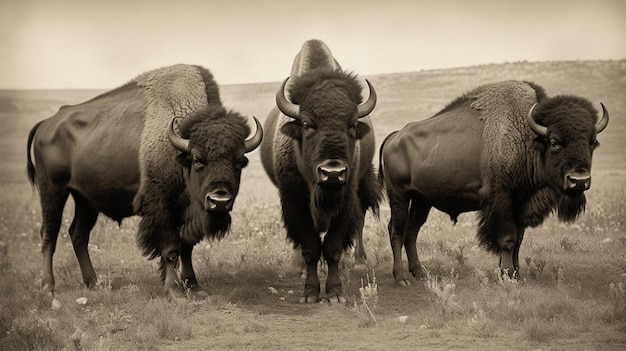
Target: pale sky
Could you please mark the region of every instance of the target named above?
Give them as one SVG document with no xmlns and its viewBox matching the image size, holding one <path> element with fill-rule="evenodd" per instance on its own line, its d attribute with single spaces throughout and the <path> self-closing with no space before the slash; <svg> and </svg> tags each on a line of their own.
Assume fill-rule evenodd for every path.
<svg viewBox="0 0 626 351">
<path fill-rule="evenodd" d="M 293 59 L 304 41 L 315 38 L 325 42 L 344 69 L 363 75 L 368 75 L 519 61 L 589 60 L 626 59 L 626 1 L 620 0 L 401 0 L 349 0 L 278 0 L 274 1 L 230 0 L 215 1 L 111 0 L 0 0 L 0 89 L 36 89 L 83 88 L 110 89 L 121 85 L 145 71 L 176 63 L 200 64 L 212 71 L 218 84 L 249 83 L 281 80 L 289 74 Z"/>
</svg>

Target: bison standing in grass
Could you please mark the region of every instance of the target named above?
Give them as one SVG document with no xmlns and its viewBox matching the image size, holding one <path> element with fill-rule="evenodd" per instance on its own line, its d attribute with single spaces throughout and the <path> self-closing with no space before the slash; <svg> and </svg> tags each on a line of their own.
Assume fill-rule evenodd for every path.
<svg viewBox="0 0 626 351">
<path fill-rule="evenodd" d="M 82 104 L 61 107 L 55 115 L 35 125 L 28 137 L 28 176 L 31 183 L 39 189 L 42 211 L 41 244 L 43 256 L 43 286 L 53 292 L 55 285 L 52 264 L 64 206 L 70 194 L 75 201 L 75 214 L 69 232 L 80 266 L 84 283 L 89 287 L 94 287 L 97 279 L 87 250 L 90 234 L 100 212 L 118 222 L 124 218 L 137 214 L 141 216 L 138 233 L 138 245 L 149 258 L 161 257 L 160 270 L 166 295 L 180 292 L 183 285 L 193 293 L 204 294 L 196 279 L 191 260 L 193 246 L 203 238 L 221 237 L 230 229 L 230 213 L 239 188 L 241 172 L 248 162 L 244 154 L 258 147 L 262 138 L 262 128 L 256 119 L 256 133 L 249 139 L 250 130 L 244 117 L 223 107 L 217 86 L 210 71 L 198 66 L 176 65 L 144 73 L 128 83 Z M 174 118 L 182 118 L 178 135 L 174 130 Z M 174 270 L 180 261 L 180 277 Z"/>
<path fill-rule="evenodd" d="M 409 285 L 408 273 L 419 278 L 422 271 L 416 248 L 417 235 L 432 207 L 448 213 L 455 222 L 460 213 L 478 210 L 480 221 L 477 235 L 482 247 L 499 255 L 501 270 L 517 278 L 519 267 L 519 252 L 526 228 L 538 226 L 551 212 L 556 212 L 560 220 L 573 222 L 585 207 L 585 191 L 589 189 L 591 182 L 590 172 L 593 152 L 598 145 L 596 137 L 608 124 L 609 116 L 603 104 L 603 116 L 598 119 L 596 110 L 588 100 L 574 96 L 558 96 L 549 98 L 540 86 L 529 82 L 509 81 L 481 86 L 461 96 L 431 118 L 422 121 L 410 123 L 400 130 L 389 135 L 380 147 L 379 180 L 386 189 L 391 210 L 391 217 L 388 228 L 394 260 L 393 272 L 397 285 Z M 402 250 L 404 246 L 408 259 L 408 272 L 402 266 Z"/>
<path fill-rule="evenodd" d="M 283 217 L 288 237 L 301 252 L 307 267 L 305 287 L 301 302 L 318 302 L 320 298 L 320 283 L 317 273 L 317 266 L 322 254 L 327 264 L 326 298 L 332 302 L 345 302 L 339 273 L 339 263 L 343 253 L 363 231 L 366 209 L 378 210 L 380 192 L 371 163 L 375 152 L 372 125 L 368 117 L 376 105 L 376 95 L 373 86 L 367 81 L 370 90 L 369 97 L 364 103 L 361 93 L 361 86 L 355 76 L 343 71 L 325 44 L 315 39 L 304 43 L 294 62 L 290 76 L 281 85 L 276 95 L 277 107 L 271 111 L 264 127 L 267 135 L 261 146 L 261 157 L 263 165 L 271 180 L 279 189 Z M 290 98 L 285 97 L 285 87 Z"/>
</svg>

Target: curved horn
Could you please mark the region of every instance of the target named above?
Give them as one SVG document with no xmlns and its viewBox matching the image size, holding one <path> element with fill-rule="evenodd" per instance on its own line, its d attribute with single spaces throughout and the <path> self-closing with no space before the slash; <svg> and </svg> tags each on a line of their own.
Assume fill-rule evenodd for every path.
<svg viewBox="0 0 626 351">
<path fill-rule="evenodd" d="M 300 110 L 299 106 L 288 101 L 286 97 L 284 92 L 286 84 L 290 77 L 287 77 L 282 83 L 276 94 L 276 102 L 277 106 L 281 112 L 287 116 L 295 119 L 300 120 Z"/>
<path fill-rule="evenodd" d="M 365 80 L 369 88 L 369 97 L 367 101 L 358 106 L 358 118 L 361 118 L 366 116 L 370 114 L 373 110 L 377 102 L 377 95 L 375 90 L 373 86 L 368 79 Z"/>
<path fill-rule="evenodd" d="M 184 153 L 190 153 L 189 140 L 183 138 L 176 134 L 174 130 L 174 122 L 177 117 L 173 117 L 170 122 L 168 130 L 168 138 L 172 146 L 178 150 Z"/>
<path fill-rule="evenodd" d="M 597 122 L 595 126 L 596 132 L 596 133 L 600 133 L 601 132 L 605 129 L 608 124 L 609 120 L 609 114 L 604 104 L 602 103 L 601 102 L 601 106 L 603 110 L 603 115 L 600 121 Z"/>
<path fill-rule="evenodd" d="M 256 131 L 254 135 L 248 139 L 245 140 L 245 147 L 246 153 L 250 152 L 257 148 L 260 144 L 262 140 L 263 136 L 263 131 L 261 123 L 259 122 L 257 118 L 253 116 L 253 118 L 256 124 Z"/>
<path fill-rule="evenodd" d="M 547 137 L 547 127 L 541 125 L 537 123 L 534 119 L 534 111 L 537 104 L 536 102 L 530 109 L 527 116 L 527 122 L 529 126 L 535 134 L 541 137 Z"/>
</svg>

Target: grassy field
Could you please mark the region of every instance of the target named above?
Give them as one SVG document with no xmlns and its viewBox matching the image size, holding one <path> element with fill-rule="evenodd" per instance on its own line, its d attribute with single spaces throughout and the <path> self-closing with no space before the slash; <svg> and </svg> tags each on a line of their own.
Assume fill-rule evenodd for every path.
<svg viewBox="0 0 626 351">
<path fill-rule="evenodd" d="M 348 301 L 345 305 L 302 305 L 297 303 L 304 284 L 292 267 L 290 246 L 286 243 L 277 192 L 264 173 L 257 152 L 250 154 L 250 165 L 243 171 L 241 191 L 234 207 L 232 232 L 220 242 L 200 242 L 193 253 L 199 281 L 211 295 L 206 301 L 166 300 L 161 295 L 156 262 L 144 259 L 135 245 L 136 217 L 125 220 L 121 225 L 101 216 L 91 236 L 90 251 L 100 282 L 95 290 L 85 289 L 67 232 L 73 211 L 71 200 L 66 207 L 54 263 L 57 292 L 55 299 L 40 291 L 41 256 L 38 245 L 41 219 L 38 196 L 27 183 L 25 171 L 26 137 L 33 124 L 54 114 L 60 105 L 79 103 L 96 95 L 100 91 L 0 91 L 0 276 L 0 350 L 141 350 L 255 349 L 405 349 L 622 350 L 626 349 L 626 103 L 626 61 L 519 63 L 374 76 L 368 77 L 378 90 L 379 102 L 373 116 L 377 141 L 411 121 L 429 117 L 457 96 L 480 84 L 509 79 L 531 80 L 545 87 L 548 95 L 573 94 L 588 97 L 598 109 L 602 101 L 612 116 L 608 127 L 599 137 L 601 146 L 596 150 L 586 213 L 574 224 L 562 224 L 551 217 L 539 228 L 529 229 L 520 253 L 522 282 L 504 281 L 496 278 L 497 259 L 477 247 L 475 213 L 463 214 L 455 227 L 446 215 L 433 210 L 418 239 L 418 251 L 430 277 L 407 288 L 393 287 L 392 260 L 386 227 L 390 212 L 384 202 L 380 220 L 367 216 L 364 237 L 369 262 L 356 266 L 350 255 L 344 256 L 342 277 Z M 224 105 L 263 120 L 271 108 L 278 83 L 222 86 Z M 320 279 L 326 277 L 321 266 Z"/>
</svg>

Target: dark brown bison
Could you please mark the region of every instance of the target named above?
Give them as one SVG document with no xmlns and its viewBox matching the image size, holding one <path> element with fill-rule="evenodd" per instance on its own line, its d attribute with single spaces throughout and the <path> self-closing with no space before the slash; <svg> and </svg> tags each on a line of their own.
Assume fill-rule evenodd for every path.
<svg viewBox="0 0 626 351">
<path fill-rule="evenodd" d="M 500 269 L 517 278 L 519 267 L 519 251 L 526 227 L 536 227 L 552 212 L 556 212 L 560 220 L 573 221 L 585 208 L 585 190 L 589 189 L 592 154 L 598 144 L 596 137 L 607 125 L 610 116 L 602 104 L 604 115 L 598 122 L 597 112 L 589 101 L 576 96 L 557 96 L 549 99 L 540 86 L 527 82 L 510 81 L 481 86 L 461 96 L 431 118 L 410 124 L 388 136 L 380 148 L 379 180 L 386 188 L 391 210 L 391 219 L 388 226 L 394 259 L 393 273 L 397 284 L 409 285 L 407 272 L 402 267 L 402 246 L 406 250 L 409 272 L 418 277 L 422 274 L 416 248 L 417 233 L 433 207 L 449 214 L 454 222 L 460 213 L 479 210 L 478 240 L 485 249 L 500 255 Z"/>
<path fill-rule="evenodd" d="M 339 263 L 343 252 L 353 244 L 353 239 L 362 233 L 366 209 L 377 211 L 381 195 L 371 164 L 375 149 L 372 125 L 368 117 L 376 103 L 375 89 L 367 81 L 370 91 L 368 101 L 362 102 L 361 87 L 355 76 L 342 71 L 326 45 L 319 40 L 311 40 L 304 43 L 293 64 L 291 75 L 281 84 L 276 96 L 277 107 L 270 112 L 264 128 L 267 135 L 261 145 L 261 159 L 266 172 L 279 190 L 282 207 L 282 215 L 288 237 L 301 252 L 307 267 L 306 280 L 302 302 L 317 302 L 320 298 L 320 283 L 317 273 L 317 264 L 322 254 L 328 265 L 328 273 L 326 285 L 326 298 L 332 302 L 345 302 L 339 272 Z M 289 83 L 287 89 L 291 102 L 285 96 L 285 87 Z"/>
<path fill-rule="evenodd" d="M 43 256 L 43 286 L 53 292 L 55 286 L 52 262 L 62 218 L 63 207 L 71 194 L 75 203 L 75 215 L 69 230 L 75 253 L 79 262 L 84 283 L 90 288 L 95 286 L 97 278 L 88 253 L 90 233 L 100 212 L 120 223 L 123 218 L 138 214 L 142 216 L 138 232 L 138 244 L 151 259 L 161 255 L 160 270 L 167 295 L 180 290 L 179 286 L 184 286 L 194 292 L 203 293 L 196 280 L 191 259 L 193 246 L 203 238 L 221 237 L 229 230 L 230 212 L 239 188 L 241 171 L 247 164 L 245 154 L 259 146 L 263 132 L 258 121 L 255 136 L 246 139 L 250 132 L 246 119 L 237 113 L 228 111 L 222 106 L 217 85 L 209 71 L 199 66 L 176 65 L 144 73 L 123 86 L 77 105 L 61 107 L 54 116 L 35 125 L 28 136 L 28 176 L 31 183 L 39 189 L 42 211 L 41 244 Z M 178 136 L 174 130 L 174 120 L 183 117 Z M 180 278 L 174 270 L 180 258 Z M 31 147 L 35 162 L 31 158 Z"/>
</svg>

